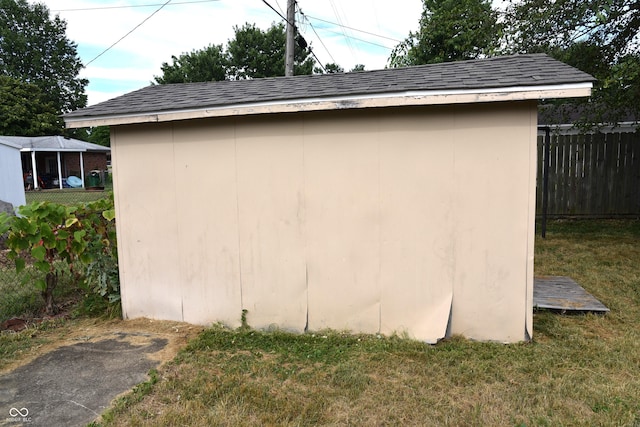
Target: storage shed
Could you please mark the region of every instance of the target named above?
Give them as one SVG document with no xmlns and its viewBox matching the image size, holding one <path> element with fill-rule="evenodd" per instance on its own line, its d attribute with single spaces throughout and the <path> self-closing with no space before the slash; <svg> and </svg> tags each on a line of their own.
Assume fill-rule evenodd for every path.
<svg viewBox="0 0 640 427">
<path fill-rule="evenodd" d="M 5 140 L 0 137 L 0 201 L 4 201 L 12 204 L 14 208 L 26 204 L 22 170 L 20 160 L 20 145 L 14 143 L 10 141 Z"/>
<path fill-rule="evenodd" d="M 593 77 L 544 55 L 522 55 L 479 60 L 364 72 L 233 81 L 151 86 L 64 116 L 69 127 L 110 125 L 123 309 L 124 316 L 178 320 L 200 324 L 219 322 L 238 327 L 243 309 L 249 324 L 259 329 L 272 326 L 295 331 L 334 329 L 368 333 L 404 333 L 429 343 L 456 333 L 474 339 L 516 343 L 532 336 L 532 305 L 537 119 L 537 100 L 543 98 L 589 96 Z"/>
</svg>

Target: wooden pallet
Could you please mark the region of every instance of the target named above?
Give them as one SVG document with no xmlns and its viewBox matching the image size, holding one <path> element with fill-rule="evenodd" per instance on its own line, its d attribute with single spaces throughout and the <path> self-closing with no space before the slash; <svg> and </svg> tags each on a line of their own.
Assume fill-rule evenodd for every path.
<svg viewBox="0 0 640 427">
<path fill-rule="evenodd" d="M 568 311 L 605 313 L 610 311 L 606 306 L 589 293 L 571 278 L 562 276 L 542 276 L 534 278 L 533 301 L 534 308 Z"/>
</svg>

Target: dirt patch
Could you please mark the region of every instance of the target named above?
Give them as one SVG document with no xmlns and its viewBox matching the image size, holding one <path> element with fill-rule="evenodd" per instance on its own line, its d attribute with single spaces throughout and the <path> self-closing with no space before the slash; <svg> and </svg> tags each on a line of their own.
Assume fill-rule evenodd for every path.
<svg viewBox="0 0 640 427">
<path fill-rule="evenodd" d="M 128 320 L 79 319 L 67 320 L 62 324 L 43 331 L 38 328 L 30 327 L 16 333 L 23 334 L 29 334 L 33 337 L 41 335 L 46 339 L 47 343 L 33 347 L 21 355 L 18 360 L 0 369 L 0 374 L 13 370 L 32 361 L 42 355 L 63 346 L 72 345 L 83 342 L 96 342 L 108 339 L 124 339 L 132 344 L 147 341 L 150 337 L 167 339 L 167 345 L 161 350 L 153 354 L 151 358 L 158 361 L 162 364 L 173 359 L 181 348 L 185 346 L 189 340 L 193 338 L 202 331 L 204 327 L 181 322 L 152 320 L 143 318 Z M 6 331 L 2 333 L 15 333 Z"/>
</svg>

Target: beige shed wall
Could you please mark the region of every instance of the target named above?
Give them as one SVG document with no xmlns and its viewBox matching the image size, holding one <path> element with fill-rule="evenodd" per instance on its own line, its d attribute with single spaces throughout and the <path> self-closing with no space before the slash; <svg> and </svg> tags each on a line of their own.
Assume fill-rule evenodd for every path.
<svg viewBox="0 0 640 427">
<path fill-rule="evenodd" d="M 374 333 L 406 332 L 416 338 L 432 342 L 451 333 L 477 339 L 515 342 L 531 336 L 535 183 L 536 105 L 535 101 L 460 106 L 395 108 L 197 120 L 112 127 L 112 154 L 118 225 L 123 311 L 127 318 L 144 316 L 206 324 L 219 321 L 238 327 L 243 308 L 252 327 L 275 326 L 297 331 L 331 328 Z"/>
</svg>

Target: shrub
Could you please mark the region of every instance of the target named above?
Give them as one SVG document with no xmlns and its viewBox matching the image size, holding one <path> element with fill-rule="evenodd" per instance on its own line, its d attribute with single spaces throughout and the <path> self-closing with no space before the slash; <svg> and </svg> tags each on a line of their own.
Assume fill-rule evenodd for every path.
<svg viewBox="0 0 640 427">
<path fill-rule="evenodd" d="M 112 301 L 117 301 L 119 297 L 119 282 L 117 272 L 117 256 L 113 202 L 111 197 L 82 205 L 67 206 L 49 202 L 35 202 L 19 208 L 19 216 L 11 217 L 5 214 L 0 214 L 0 235 L 7 233 L 6 245 L 9 249 L 9 258 L 14 260 L 16 269 L 20 273 L 25 267 L 25 258 L 30 255 L 34 260 L 33 266 L 45 276 L 35 280 L 35 284 L 45 301 L 45 310 L 47 314 L 55 314 L 56 308 L 53 298 L 53 291 L 57 285 L 61 262 L 72 271 L 77 281 L 84 280 L 93 291 Z"/>
</svg>

